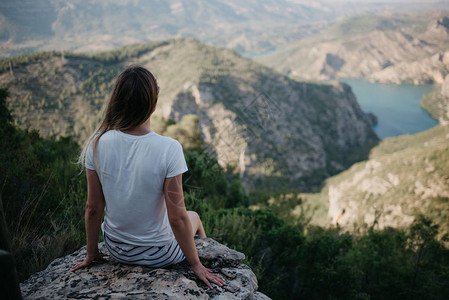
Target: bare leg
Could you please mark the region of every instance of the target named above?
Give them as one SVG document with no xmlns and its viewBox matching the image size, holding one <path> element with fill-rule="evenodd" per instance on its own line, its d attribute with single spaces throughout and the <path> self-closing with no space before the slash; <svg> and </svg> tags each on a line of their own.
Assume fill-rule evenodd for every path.
<svg viewBox="0 0 449 300">
<path fill-rule="evenodd" d="M 203 227 L 201 220 L 199 216 L 196 212 L 192 211 L 187 211 L 190 221 L 192 225 L 193 234 L 195 235 L 199 235 L 201 237 L 206 237 L 206 234 Z"/>
</svg>

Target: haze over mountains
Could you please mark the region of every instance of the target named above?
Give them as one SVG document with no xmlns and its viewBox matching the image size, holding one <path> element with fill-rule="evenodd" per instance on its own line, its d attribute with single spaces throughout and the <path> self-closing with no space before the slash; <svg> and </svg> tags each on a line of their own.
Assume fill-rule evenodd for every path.
<svg viewBox="0 0 449 300">
<path fill-rule="evenodd" d="M 202 1 L 174 0 L 166 1 L 120 0 L 76 1 L 60 0 L 2 0 L 0 4 L 0 58 L 23 53 L 46 50 L 68 50 L 78 52 L 91 52 L 105 50 L 132 43 L 166 39 L 176 37 L 193 37 L 216 46 L 224 46 L 242 53 L 260 53 L 274 49 L 308 36 L 343 18 L 375 14 L 383 15 L 445 8 L 449 9 L 449 3 L 434 1 L 407 1 L 406 6 L 403 1 L 351 1 L 269 0 L 255 1 L 222 0 Z"/>
</svg>

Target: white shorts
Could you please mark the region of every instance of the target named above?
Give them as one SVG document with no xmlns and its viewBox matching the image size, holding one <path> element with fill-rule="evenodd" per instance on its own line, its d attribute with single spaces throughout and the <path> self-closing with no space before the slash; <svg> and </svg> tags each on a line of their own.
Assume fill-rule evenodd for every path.
<svg viewBox="0 0 449 300">
<path fill-rule="evenodd" d="M 164 246 L 138 246 L 132 245 L 122 242 L 114 241 L 104 233 L 103 234 L 104 240 L 106 247 L 113 258 L 120 262 L 128 264 L 142 265 L 152 267 L 162 267 L 178 263 L 186 259 L 175 238 L 171 243 Z"/>
</svg>

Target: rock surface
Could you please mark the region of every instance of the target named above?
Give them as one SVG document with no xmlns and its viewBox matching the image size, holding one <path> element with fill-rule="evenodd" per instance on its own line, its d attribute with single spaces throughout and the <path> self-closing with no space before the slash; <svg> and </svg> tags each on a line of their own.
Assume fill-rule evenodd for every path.
<svg viewBox="0 0 449 300">
<path fill-rule="evenodd" d="M 152 268 L 122 264 L 115 261 L 110 257 L 103 243 L 99 243 L 99 249 L 107 261 L 103 263 L 97 263 L 87 268 L 71 272 L 70 268 L 85 257 L 86 246 L 71 254 L 55 260 L 44 270 L 33 275 L 20 286 L 24 299 L 115 299 L 119 298 L 138 299 L 271 299 L 257 291 L 258 286 L 256 276 L 249 267 L 240 262 L 246 257 L 241 253 L 231 249 L 209 238 L 197 238 L 195 241 L 200 259 L 205 266 L 220 274 L 226 280 L 227 285 L 223 287 L 214 286 L 212 291 L 194 275 L 186 261 L 176 265 L 164 268 Z"/>
</svg>

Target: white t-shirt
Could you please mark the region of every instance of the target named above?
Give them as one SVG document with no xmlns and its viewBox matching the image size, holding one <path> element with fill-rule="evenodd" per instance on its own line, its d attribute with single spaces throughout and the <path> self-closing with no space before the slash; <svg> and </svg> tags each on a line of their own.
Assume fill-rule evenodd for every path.
<svg viewBox="0 0 449 300">
<path fill-rule="evenodd" d="M 111 130 L 102 135 L 97 146 L 97 170 L 94 164 L 92 143 L 86 155 L 86 168 L 97 171 L 101 183 L 106 203 L 104 221 L 101 228 L 112 240 L 140 246 L 161 246 L 171 242 L 174 238 L 168 219 L 166 206 L 163 191 L 163 186 L 165 178 L 176 176 L 188 170 L 180 143 L 171 138 L 159 135 L 153 132 L 139 136 L 127 134 L 117 130 Z"/>
</svg>

